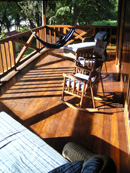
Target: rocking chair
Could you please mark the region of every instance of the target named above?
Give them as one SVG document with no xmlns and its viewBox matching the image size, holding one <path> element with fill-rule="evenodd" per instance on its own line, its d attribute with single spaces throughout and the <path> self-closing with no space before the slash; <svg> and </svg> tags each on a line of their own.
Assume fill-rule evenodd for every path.
<svg viewBox="0 0 130 173">
<path fill-rule="evenodd" d="M 88 66 L 91 70 L 91 68 L 95 62 L 96 59 L 100 60 L 105 63 L 106 74 L 107 74 L 108 74 L 106 65 L 107 53 L 106 54 L 107 41 L 103 41 L 98 39 L 94 48 L 92 52 L 92 50 L 81 50 L 81 49 L 77 52 L 76 57 L 76 61 L 75 59 L 76 63 L 75 62 L 76 66 L 85 67 L 87 66 L 88 69 Z M 105 75 L 107 76 L 109 75 L 107 75 Z"/>
<path fill-rule="evenodd" d="M 65 74 L 63 74 L 64 78 L 63 85 L 62 97 L 61 99 L 64 103 L 70 107 L 78 109 L 83 111 L 94 112 L 98 112 L 98 108 L 97 110 L 95 103 L 95 100 L 99 100 L 101 99 L 94 96 L 93 88 L 95 84 L 96 84 L 100 79 L 103 93 L 104 96 L 103 82 L 102 81 L 101 75 L 102 61 L 100 60 L 95 60 L 95 63 L 92 64 L 91 69 L 90 71 L 90 68 L 86 68 L 77 66 L 75 68 L 75 73 L 71 75 Z M 66 94 L 69 95 L 78 97 L 80 100 L 80 102 L 78 106 L 74 106 L 76 105 L 70 103 L 69 101 L 65 101 L 64 97 L 65 97 Z M 92 99 L 92 103 L 93 107 L 92 108 L 86 107 L 84 109 L 83 104 L 84 100 L 86 97 Z"/>
</svg>

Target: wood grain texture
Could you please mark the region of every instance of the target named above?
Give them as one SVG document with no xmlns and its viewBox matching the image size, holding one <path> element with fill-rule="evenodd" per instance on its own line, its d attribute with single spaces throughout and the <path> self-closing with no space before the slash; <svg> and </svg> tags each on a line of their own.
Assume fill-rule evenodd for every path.
<svg viewBox="0 0 130 173">
<path fill-rule="evenodd" d="M 120 82 L 116 80 L 115 55 L 109 54 L 108 60 L 106 63 L 109 75 L 109 77 L 103 80 L 105 92 L 106 97 L 104 101 L 96 101 L 96 105 L 99 109 L 99 113 L 91 113 L 79 111 L 68 107 L 64 104 L 60 100 L 62 93 L 63 73 L 69 73 L 73 72 L 74 68 L 74 62 L 68 60 L 64 60 L 63 57 L 57 57 L 53 54 L 45 57 L 41 56 L 30 65 L 25 68 L 9 81 L 1 86 L 0 111 L 4 111 L 11 115 L 14 118 L 21 122 L 25 126 L 37 134 L 50 145 L 54 148 L 60 153 L 65 143 L 72 141 L 76 142 L 82 145 L 91 151 L 98 154 L 105 154 L 109 156 L 113 159 L 116 164 L 117 168 L 117 172 L 127 172 L 128 167 L 129 163 L 128 152 L 127 140 L 124 117 L 123 112 L 123 106 L 120 99 L 121 87 Z M 101 86 L 100 84 L 95 88 L 95 92 L 102 95 L 101 90 Z M 70 102 L 77 101 L 74 97 L 68 97 L 70 100 Z M 89 99 L 87 99 L 85 104 L 91 104 Z M 103 65 L 102 73 L 105 74 L 105 69 Z"/>
</svg>

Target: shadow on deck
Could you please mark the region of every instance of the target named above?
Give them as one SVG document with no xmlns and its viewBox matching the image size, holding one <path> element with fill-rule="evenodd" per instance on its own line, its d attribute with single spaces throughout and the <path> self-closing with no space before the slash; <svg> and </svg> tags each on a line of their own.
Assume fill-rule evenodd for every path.
<svg viewBox="0 0 130 173">
<path fill-rule="evenodd" d="M 0 111 L 5 111 L 20 122 L 25 126 L 34 132 L 47 142 L 50 145 L 58 151 L 61 152 L 62 149 L 65 143 L 69 141 L 73 141 L 79 143 L 93 152 L 96 153 L 109 155 L 115 161 L 117 168 L 118 172 L 127 172 L 128 166 L 128 150 L 126 133 L 125 128 L 125 123 L 123 113 L 123 105 L 121 89 L 120 83 L 117 79 L 117 75 L 114 60 L 112 55 L 109 55 L 109 61 L 107 62 L 107 66 L 109 74 L 108 78 L 104 80 L 104 85 L 106 97 L 107 98 L 105 102 L 97 103 L 100 110 L 99 113 L 91 113 L 78 111 L 68 107 L 62 103 L 60 99 L 62 91 L 62 83 L 63 79 L 62 74 L 65 73 L 69 73 L 73 72 L 74 68 L 74 61 L 66 60 L 60 57 L 56 57 L 55 55 L 49 55 L 45 57 L 41 56 L 26 67 L 10 80 L 1 86 Z M 101 88 L 100 83 L 97 88 L 97 93 L 101 93 Z M 102 74 L 105 70 L 103 67 Z M 73 101 L 73 97 L 71 101 Z"/>
</svg>

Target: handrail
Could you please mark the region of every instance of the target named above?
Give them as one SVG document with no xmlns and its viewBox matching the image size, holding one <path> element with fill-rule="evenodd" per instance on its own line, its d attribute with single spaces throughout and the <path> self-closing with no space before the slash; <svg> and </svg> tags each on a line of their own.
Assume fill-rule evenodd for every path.
<svg viewBox="0 0 130 173">
<path fill-rule="evenodd" d="M 0 40 L 0 82 L 3 77 L 4 77 L 9 73 L 14 70 L 17 71 L 17 67 L 19 66 L 30 59 L 32 57 L 28 56 L 24 58 L 23 59 L 24 54 L 27 50 L 29 48 L 33 49 L 32 50 L 31 55 L 33 56 L 37 54 L 42 48 L 38 42 L 37 42 L 32 45 L 31 42 L 32 42 L 34 38 L 32 33 L 31 30 L 28 30 L 28 31 L 21 33 L 16 34 L 12 36 Z M 41 27 L 39 27 L 32 30 L 35 34 L 35 31 L 39 36 L 39 33 L 44 32 L 41 30 L 43 30 L 47 27 L 43 26 Z M 17 44 L 22 45 L 21 48 L 20 47 L 18 51 L 17 49 Z M 26 39 L 28 40 L 26 43 L 25 38 L 23 40 L 22 37 L 26 37 Z M 22 47 L 23 45 L 23 49 Z"/>
<path fill-rule="evenodd" d="M 44 47 L 41 43 L 33 38 L 33 33 L 32 35 L 31 29 L 22 33 L 19 33 L 1 40 L 0 41 L 0 80 L 8 74 L 13 70 L 15 70 L 16 71 L 19 66 L 20 65 L 27 61 L 34 55 L 35 55 L 41 51 Z M 69 44 L 73 42 L 81 42 L 84 37 L 89 37 L 94 36 L 97 32 L 102 30 L 107 31 L 110 33 L 110 38 L 108 48 L 115 50 L 116 48 L 116 27 L 110 26 L 77 26 L 75 29 L 75 33 L 72 35 L 76 36 L 72 38 L 67 44 Z M 43 26 L 33 29 L 32 30 L 32 31 L 36 33 L 40 39 L 44 40 L 45 42 L 54 43 L 62 38 L 63 34 L 64 36 L 72 26 L 70 25 L 46 25 L 48 26 Z M 34 51 L 28 56 L 23 58 L 24 53 L 28 50 L 28 48 L 32 49 Z M 24 47 L 20 49 L 18 53 L 16 48 L 18 44 L 22 45 Z M 27 41 L 24 40 L 26 39 L 22 37 L 26 37 Z M 31 44 L 32 40 L 35 43 Z"/>
<path fill-rule="evenodd" d="M 88 35 L 85 36 L 89 37 L 94 36 L 97 32 L 102 31 L 107 31 L 110 35 L 109 44 L 109 48 L 113 49 L 111 48 L 113 47 L 114 50 L 115 48 L 116 47 L 111 45 L 115 45 L 116 43 L 116 35 L 117 27 L 115 26 L 88 26 L 90 25 L 85 26 L 79 25 L 80 26 L 76 26 L 76 30 L 79 34 L 80 33 L 84 31 L 88 31 L 86 30 L 91 29 L 91 33 L 90 31 Z M 60 30 L 65 30 L 63 31 L 65 35 L 67 31 L 67 30 L 73 26 L 69 25 L 48 25 L 48 27 L 53 28 L 55 28 L 55 30 L 58 28 L 60 28 Z"/>
</svg>

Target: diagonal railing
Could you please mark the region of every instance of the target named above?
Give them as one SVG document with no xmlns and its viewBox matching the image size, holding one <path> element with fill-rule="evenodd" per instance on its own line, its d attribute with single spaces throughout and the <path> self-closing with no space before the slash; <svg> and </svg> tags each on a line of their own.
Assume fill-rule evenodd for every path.
<svg viewBox="0 0 130 173">
<path fill-rule="evenodd" d="M 0 40 L 0 81 L 2 82 L 4 77 L 5 77 L 12 72 L 17 72 L 18 68 L 33 57 L 37 57 L 43 53 L 44 53 L 45 47 L 38 41 L 33 37 L 34 33 L 36 33 L 39 38 L 49 43 L 54 43 L 59 40 L 69 31 L 72 26 L 70 25 L 47 25 L 49 26 L 44 26 L 33 29 L 33 33 L 30 31 L 25 31 L 27 32 L 17 34 L 7 38 Z M 104 31 L 108 31 L 110 34 L 110 38 L 108 46 L 108 48 L 115 51 L 116 47 L 116 27 L 106 26 L 77 26 L 73 35 L 72 39 L 67 42 L 67 44 L 74 43 L 81 42 L 84 37 L 89 37 L 94 36 L 97 32 L 102 30 Z M 29 54 L 25 55 L 28 50 L 31 50 Z"/>
</svg>

